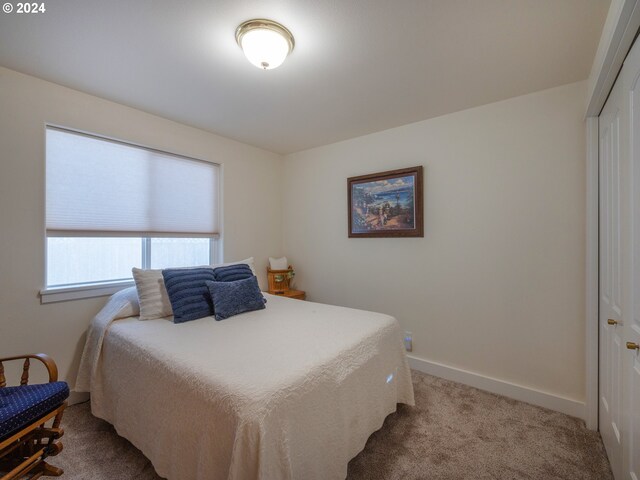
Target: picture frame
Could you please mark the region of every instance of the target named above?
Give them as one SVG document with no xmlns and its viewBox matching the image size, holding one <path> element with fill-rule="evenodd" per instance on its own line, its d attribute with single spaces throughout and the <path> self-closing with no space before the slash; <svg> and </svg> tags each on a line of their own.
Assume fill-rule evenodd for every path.
<svg viewBox="0 0 640 480">
<path fill-rule="evenodd" d="M 348 238 L 355 238 L 424 237 L 423 212 L 423 166 L 406 168 L 347 178 L 348 196 Z"/>
</svg>

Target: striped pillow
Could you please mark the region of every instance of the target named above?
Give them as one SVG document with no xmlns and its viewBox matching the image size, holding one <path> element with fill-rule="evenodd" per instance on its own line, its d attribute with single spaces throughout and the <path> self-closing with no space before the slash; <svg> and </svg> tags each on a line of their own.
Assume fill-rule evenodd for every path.
<svg viewBox="0 0 640 480">
<path fill-rule="evenodd" d="M 149 320 L 158 318 L 171 316 L 173 313 L 170 301 L 165 288 L 162 270 L 144 270 L 137 268 L 133 268 L 132 272 L 137 291 L 140 309 L 139 320 Z"/>
<path fill-rule="evenodd" d="M 180 323 L 212 315 L 213 313 L 213 304 L 205 281 L 214 281 L 215 277 L 212 268 L 193 268 L 191 269 L 166 269 L 162 270 L 164 282 L 173 311 L 174 319 L 174 323 Z"/>
<path fill-rule="evenodd" d="M 216 282 L 229 282 L 251 278 L 254 274 L 249 265 L 245 264 L 237 264 L 233 265 L 225 266 L 214 268 L 213 270 Z"/>
</svg>

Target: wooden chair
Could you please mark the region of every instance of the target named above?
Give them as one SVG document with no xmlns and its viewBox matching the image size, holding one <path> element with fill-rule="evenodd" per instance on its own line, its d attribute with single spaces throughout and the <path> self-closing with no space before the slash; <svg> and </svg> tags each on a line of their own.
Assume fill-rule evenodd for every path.
<svg viewBox="0 0 640 480">
<path fill-rule="evenodd" d="M 44 476 L 59 476 L 63 474 L 63 470 L 48 464 L 45 460 L 48 456 L 54 456 L 62 451 L 62 443 L 57 441 L 64 434 L 60 426 L 69 391 L 66 383 L 57 381 L 58 372 L 55 362 L 46 354 L 38 353 L 5 358 L 0 358 L 0 408 L 9 409 L 17 414 L 0 424 L 0 480 L 9 480 L 26 478 L 35 479 Z M 4 371 L 3 361 L 24 360 L 20 382 L 20 386 L 7 386 Z M 49 373 L 49 384 L 29 385 L 29 377 L 30 359 L 35 359 L 43 363 Z M 29 405 L 27 401 L 33 401 L 33 405 Z"/>
</svg>

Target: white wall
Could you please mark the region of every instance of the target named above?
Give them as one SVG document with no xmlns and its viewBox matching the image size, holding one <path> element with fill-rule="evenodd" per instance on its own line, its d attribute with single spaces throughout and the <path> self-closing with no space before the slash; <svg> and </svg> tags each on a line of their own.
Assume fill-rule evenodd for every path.
<svg viewBox="0 0 640 480">
<path fill-rule="evenodd" d="M 585 133 L 583 118 L 586 82 L 580 82 L 285 156 L 283 212 L 285 253 L 296 267 L 298 288 L 305 289 L 310 300 L 384 312 L 396 316 L 404 329 L 414 332 L 414 356 L 528 387 L 580 402 L 584 400 L 584 235 Z M 423 164 L 425 171 L 425 237 L 420 239 L 348 239 L 347 234 L 347 177 Z"/>
<path fill-rule="evenodd" d="M 281 255 L 281 208 L 269 208 L 280 203 L 279 191 L 282 163 L 281 156 L 252 147 L 212 134 L 0 67 L 0 356 L 41 351 L 51 354 L 59 365 L 62 379 L 74 382 L 80 354 L 84 344 L 84 333 L 90 320 L 105 302 L 105 298 L 90 299 L 41 305 L 37 294 L 44 284 L 45 231 L 44 226 L 44 143 L 46 122 L 82 130 L 222 164 L 224 179 L 224 260 L 237 260 L 250 256 L 255 256 L 261 284 L 266 287 L 265 269 L 268 256 Z"/>
</svg>

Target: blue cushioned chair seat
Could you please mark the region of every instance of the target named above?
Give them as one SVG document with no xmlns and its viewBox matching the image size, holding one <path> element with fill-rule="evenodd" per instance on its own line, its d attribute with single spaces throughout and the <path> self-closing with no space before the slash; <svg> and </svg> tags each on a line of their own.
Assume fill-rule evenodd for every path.
<svg viewBox="0 0 640 480">
<path fill-rule="evenodd" d="M 38 384 L 0 388 L 0 439 L 7 437 L 41 417 L 45 414 L 61 405 L 69 395 L 69 388 L 66 382 L 52 382 L 45 384 Z"/>
</svg>

